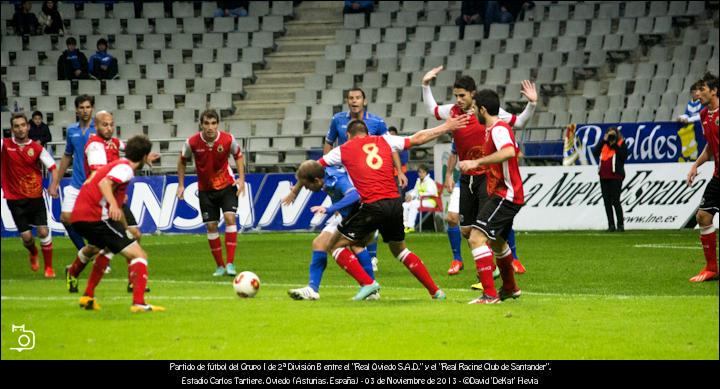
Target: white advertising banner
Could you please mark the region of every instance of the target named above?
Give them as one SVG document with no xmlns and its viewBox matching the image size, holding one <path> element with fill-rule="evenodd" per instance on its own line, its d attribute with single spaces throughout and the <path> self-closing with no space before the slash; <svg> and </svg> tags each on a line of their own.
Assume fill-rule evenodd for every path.
<svg viewBox="0 0 720 389">
<path fill-rule="evenodd" d="M 515 219 L 514 227 L 519 231 L 538 230 L 570 230 L 589 229 L 602 230 L 607 229 L 607 219 L 601 193 L 597 166 L 555 166 L 535 167 L 521 166 L 526 200 L 526 204 Z M 621 193 L 621 199 L 626 229 L 678 229 L 684 227 L 695 214 L 705 189 L 711 178 L 714 166 L 712 160 L 699 168 L 699 174 L 692 186 L 687 187 L 685 180 L 691 165 L 686 163 L 635 164 L 625 165 L 626 174 Z M 435 172 L 442 172 L 446 149 L 439 147 L 435 150 Z M 718 225 L 717 214 L 714 223 Z"/>
</svg>

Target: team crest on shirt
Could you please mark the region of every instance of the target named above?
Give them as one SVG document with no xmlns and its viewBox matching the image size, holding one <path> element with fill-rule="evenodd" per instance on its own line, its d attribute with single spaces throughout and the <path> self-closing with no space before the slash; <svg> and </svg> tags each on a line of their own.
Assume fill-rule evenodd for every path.
<svg viewBox="0 0 720 389">
<path fill-rule="evenodd" d="M 35 153 L 33 149 L 29 148 L 31 149 L 28 149 L 28 153 L 27 151 L 28 156 L 33 157 Z"/>
<path fill-rule="evenodd" d="M 217 149 L 218 152 L 221 153 L 224 151 L 224 147 L 223 149 L 222 145 L 219 145 Z"/>
</svg>

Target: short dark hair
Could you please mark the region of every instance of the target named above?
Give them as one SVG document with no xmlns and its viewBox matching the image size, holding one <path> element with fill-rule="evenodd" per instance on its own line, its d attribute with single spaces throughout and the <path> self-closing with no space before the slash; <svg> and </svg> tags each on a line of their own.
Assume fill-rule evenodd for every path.
<svg viewBox="0 0 720 389">
<path fill-rule="evenodd" d="M 399 133 L 396 127 L 395 126 L 391 126 L 388 128 L 388 132 L 395 132 L 393 133 L 397 134 Z"/>
<path fill-rule="evenodd" d="M 76 45 L 77 47 L 77 42 L 75 38 L 74 37 L 70 37 L 66 39 L 66 45 Z"/>
<path fill-rule="evenodd" d="M 349 98 L 349 96 L 350 92 L 355 91 L 360 91 L 363 97 L 364 100 L 366 97 L 364 90 L 358 87 L 351 87 L 346 93 L 345 97 L 348 98 Z"/>
<path fill-rule="evenodd" d="M 39 117 L 43 118 L 43 116 L 42 112 L 38 111 L 34 111 L 31 116 L 31 118 L 34 118 L 36 116 L 41 116 Z"/>
<path fill-rule="evenodd" d="M 474 99 L 475 103 L 478 108 L 485 107 L 489 115 L 494 116 L 498 115 L 500 106 L 500 103 L 498 95 L 495 91 L 488 89 L 483 90 L 479 91 L 475 94 Z"/>
<path fill-rule="evenodd" d="M 22 118 L 24 119 L 27 124 L 28 120 L 24 112 L 13 112 L 10 118 L 10 124 L 11 128 L 15 119 Z"/>
<path fill-rule="evenodd" d="M 422 170 L 426 172 L 427 174 L 429 171 L 428 166 L 424 164 L 420 164 L 418 167 L 418 170 Z"/>
<path fill-rule="evenodd" d="M 453 86 L 453 88 L 464 89 L 471 92 L 476 90 L 476 86 L 475 82 L 473 78 L 469 76 L 463 75 L 456 80 Z"/>
<path fill-rule="evenodd" d="M 363 133 L 367 134 L 368 132 L 368 128 L 365 122 L 361 120 L 357 119 L 354 119 L 349 122 L 347 126 L 347 133 L 350 135 L 356 135 L 360 133 Z"/>
<path fill-rule="evenodd" d="M 703 82 L 702 80 L 699 80 L 697 81 L 691 85 L 690 90 L 691 92 L 697 90 L 702 86 Z"/>
<path fill-rule="evenodd" d="M 299 167 L 297 173 L 297 178 L 306 180 L 313 181 L 318 178 L 324 178 L 324 169 L 322 165 L 318 162 L 314 160 L 305 160 Z"/>
<path fill-rule="evenodd" d="M 219 122 L 220 120 L 219 115 L 216 110 L 212 109 L 207 109 L 201 113 L 200 118 L 200 123 L 202 123 L 206 118 L 209 119 L 213 118 L 217 120 Z"/>
<path fill-rule="evenodd" d="M 86 101 L 90 102 L 90 105 L 94 107 L 94 97 L 86 94 L 84 94 L 76 97 L 74 103 L 76 108 L 78 108 L 80 104 L 81 104 Z"/>
<path fill-rule="evenodd" d="M 707 85 L 708 89 L 718 89 L 718 76 L 713 74 L 709 72 L 706 72 L 701 81 L 703 84 Z"/>
<path fill-rule="evenodd" d="M 101 44 L 105 45 L 106 48 L 109 47 L 108 42 L 105 38 L 101 38 L 97 41 L 96 46 L 97 47 L 101 45 Z"/>
<path fill-rule="evenodd" d="M 152 151 L 152 143 L 146 135 L 136 135 L 130 138 L 126 144 L 125 151 L 125 157 L 133 162 L 139 162 Z"/>
</svg>

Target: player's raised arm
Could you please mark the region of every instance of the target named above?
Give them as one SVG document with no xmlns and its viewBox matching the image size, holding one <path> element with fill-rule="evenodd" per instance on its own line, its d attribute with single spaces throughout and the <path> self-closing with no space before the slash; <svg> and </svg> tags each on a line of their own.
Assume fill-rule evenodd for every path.
<svg viewBox="0 0 720 389">
<path fill-rule="evenodd" d="M 521 94 L 527 98 L 528 102 L 526 105 L 524 110 L 517 117 L 514 123 L 512 124 L 513 128 L 520 129 L 524 129 L 525 127 L 532 117 L 535 111 L 537 105 L 538 97 L 537 91 L 534 83 L 528 80 L 523 80 L 522 85 Z"/>
<path fill-rule="evenodd" d="M 469 122 L 470 114 L 466 114 L 461 116 L 448 118 L 444 123 L 436 127 L 419 131 L 412 135 L 409 139 L 411 147 L 424 144 L 436 139 L 446 133 L 465 127 Z"/>
</svg>

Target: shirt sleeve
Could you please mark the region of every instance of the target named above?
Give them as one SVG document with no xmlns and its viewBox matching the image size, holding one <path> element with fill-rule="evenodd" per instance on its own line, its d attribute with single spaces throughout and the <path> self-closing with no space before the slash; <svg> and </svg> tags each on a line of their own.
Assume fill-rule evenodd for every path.
<svg viewBox="0 0 720 389">
<path fill-rule="evenodd" d="M 55 161 L 51 154 L 44 148 L 41 148 L 40 156 L 39 158 L 43 165 L 50 171 L 52 171 L 56 166 Z"/>
<path fill-rule="evenodd" d="M 382 118 L 378 117 L 377 120 L 378 121 L 377 128 L 377 133 L 374 135 L 383 135 L 387 133 L 388 131 L 387 125 L 386 124 Z"/>
<path fill-rule="evenodd" d="M 91 171 L 97 170 L 99 168 L 107 164 L 107 156 L 104 147 L 104 145 L 99 142 L 92 142 L 88 144 L 85 151 L 88 165 Z"/>
<path fill-rule="evenodd" d="M 495 126 L 492 130 L 491 134 L 496 150 L 500 150 L 506 147 L 510 146 L 514 147 L 514 143 L 507 128 L 503 126 Z"/>
<path fill-rule="evenodd" d="M 329 129 L 325 139 L 326 143 L 333 145 L 338 137 L 337 122 L 334 117 L 331 121 Z"/>
<path fill-rule="evenodd" d="M 64 153 L 69 156 L 73 156 L 74 152 L 74 146 L 70 138 L 69 134 L 68 134 L 66 142 L 65 152 Z"/>
<path fill-rule="evenodd" d="M 507 123 L 512 127 L 515 123 L 517 119 L 516 115 L 510 113 L 506 111 L 502 108 L 500 108 L 498 113 L 498 117 L 502 120 Z"/>
<path fill-rule="evenodd" d="M 340 147 L 336 147 L 319 159 L 318 161 L 323 167 L 332 166 L 340 166 L 342 163 Z"/>
<path fill-rule="evenodd" d="M 433 115 L 436 119 L 441 120 L 449 118 L 453 104 L 449 104 L 438 106 L 436 102 L 429 86 L 422 86 L 422 94 L 423 100 L 426 110 L 429 115 Z"/>
<path fill-rule="evenodd" d="M 119 145 L 118 147 L 119 151 L 124 152 L 126 147 L 126 144 L 121 140 L 119 140 Z"/>
<path fill-rule="evenodd" d="M 238 159 L 243 157 L 243 154 L 239 143 L 231 133 L 231 143 L 230 150 L 232 155 L 234 159 Z"/>
<path fill-rule="evenodd" d="M 408 137 L 397 136 L 388 134 L 383 135 L 383 137 L 390 146 L 393 152 L 396 151 L 401 151 L 410 148 L 410 138 Z"/>
<path fill-rule="evenodd" d="M 107 177 L 116 183 L 120 184 L 129 182 L 134 176 L 133 168 L 128 165 L 123 163 L 120 163 L 114 167 L 108 172 Z"/>
<path fill-rule="evenodd" d="M 187 139 L 183 145 L 181 152 L 181 157 L 184 161 L 188 161 L 192 160 L 192 150 L 188 140 Z"/>
</svg>

